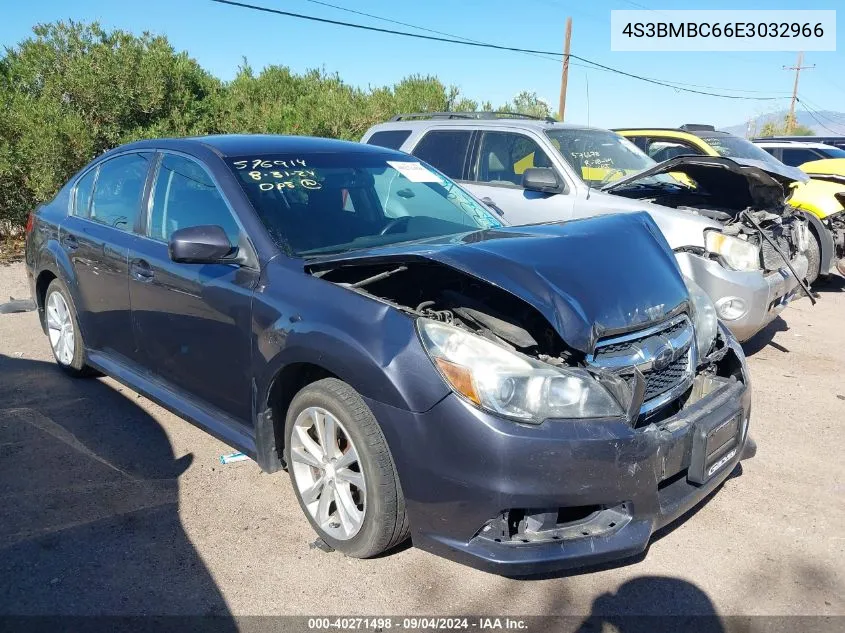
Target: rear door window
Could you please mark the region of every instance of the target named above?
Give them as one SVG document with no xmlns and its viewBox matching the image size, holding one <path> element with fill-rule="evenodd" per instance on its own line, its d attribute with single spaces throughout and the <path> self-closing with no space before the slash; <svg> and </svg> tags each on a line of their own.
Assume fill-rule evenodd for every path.
<svg viewBox="0 0 845 633">
<path fill-rule="evenodd" d="M 226 233 L 231 244 L 238 244 L 239 228 L 221 193 L 204 169 L 193 160 L 173 154 L 165 154 L 156 176 L 152 197 L 152 202 L 147 231 L 148 236 L 156 240 L 167 242 L 174 231 L 192 226 L 211 225 L 220 226 Z"/>
<path fill-rule="evenodd" d="M 464 178 L 466 160 L 469 149 L 472 132 L 468 130 L 434 130 L 425 134 L 411 153 L 421 160 L 430 164 L 450 178 L 459 180 Z"/>
<path fill-rule="evenodd" d="M 137 220 L 142 196 L 153 155 L 149 153 L 133 153 L 119 156 L 102 163 L 99 168 L 99 174 L 96 181 L 92 198 L 89 220 L 125 231 L 132 231 Z"/>
<path fill-rule="evenodd" d="M 817 160 L 824 157 L 822 155 L 812 150 L 804 148 L 784 148 L 782 151 L 782 162 L 790 166 L 798 166 L 804 163 Z"/>
<path fill-rule="evenodd" d="M 367 144 L 380 146 L 391 149 L 398 150 L 411 134 L 411 130 L 385 130 L 376 132 L 368 139 Z"/>
<path fill-rule="evenodd" d="M 675 139 L 650 139 L 648 146 L 646 151 L 649 157 L 659 163 L 681 155 L 702 155 L 703 152 L 690 143 Z"/>
<path fill-rule="evenodd" d="M 92 191 L 97 172 L 96 167 L 89 171 L 78 180 L 74 191 L 74 195 L 72 213 L 79 217 L 88 218 Z"/>
</svg>

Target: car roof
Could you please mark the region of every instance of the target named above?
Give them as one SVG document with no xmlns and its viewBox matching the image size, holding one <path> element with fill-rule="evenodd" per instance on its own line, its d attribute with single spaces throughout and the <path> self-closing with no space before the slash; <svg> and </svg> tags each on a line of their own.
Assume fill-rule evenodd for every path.
<svg viewBox="0 0 845 633">
<path fill-rule="evenodd" d="M 769 147 L 794 148 L 806 148 L 829 149 L 840 149 L 835 146 L 820 142 L 799 141 L 779 140 L 756 140 L 752 141 L 757 145 Z"/>
<path fill-rule="evenodd" d="M 542 120 L 515 118 L 511 119 L 505 118 L 492 119 L 474 118 L 455 119 L 434 118 L 425 119 L 390 121 L 377 124 L 371 127 L 371 131 L 390 129 L 415 130 L 426 129 L 434 126 L 440 127 L 476 128 L 480 127 L 491 128 L 505 128 L 532 129 L 542 131 L 561 129 L 608 131 L 604 128 L 594 127 L 578 124 L 555 122 L 549 122 Z"/>
<path fill-rule="evenodd" d="M 619 127 L 612 130 L 618 132 L 650 133 L 653 132 L 668 133 L 671 135 L 679 137 L 686 136 L 735 136 L 728 132 L 717 130 L 687 129 L 663 127 Z"/>
<path fill-rule="evenodd" d="M 376 146 L 367 145 L 355 142 L 317 137 L 261 134 L 231 134 L 176 138 L 165 138 L 144 140 L 119 147 L 118 150 L 139 149 L 171 149 L 185 151 L 204 149 L 213 151 L 219 157 L 300 153 L 360 153 L 405 155 L 396 151 Z"/>
</svg>

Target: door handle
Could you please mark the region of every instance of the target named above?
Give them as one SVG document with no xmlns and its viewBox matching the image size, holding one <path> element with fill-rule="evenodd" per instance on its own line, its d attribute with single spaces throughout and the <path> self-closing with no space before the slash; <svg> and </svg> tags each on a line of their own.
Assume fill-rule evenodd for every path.
<svg viewBox="0 0 845 633">
<path fill-rule="evenodd" d="M 154 273 L 149 263 L 143 259 L 133 259 L 130 264 L 130 272 L 133 278 L 139 281 L 148 282 L 152 280 L 154 276 Z"/>
<path fill-rule="evenodd" d="M 61 240 L 62 244 L 66 249 L 71 251 L 76 250 L 79 246 L 78 240 L 74 235 L 70 234 L 65 234 Z"/>
</svg>

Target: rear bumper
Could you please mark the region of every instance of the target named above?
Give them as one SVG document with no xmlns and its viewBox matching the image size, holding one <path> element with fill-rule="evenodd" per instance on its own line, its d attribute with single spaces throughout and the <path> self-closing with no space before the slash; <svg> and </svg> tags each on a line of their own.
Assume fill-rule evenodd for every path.
<svg viewBox="0 0 845 633">
<path fill-rule="evenodd" d="M 754 455 L 754 446 L 747 436 L 751 392 L 743 383 L 734 381 L 665 421 L 636 430 L 619 420 L 584 421 L 550 420 L 538 426 L 521 425 L 483 413 L 451 394 L 426 413 L 410 413 L 368 399 L 368 404 L 382 425 L 395 462 L 405 498 L 414 546 L 480 569 L 504 575 L 529 575 L 592 565 L 630 557 L 646 550 L 652 533 L 697 505 L 729 476 L 740 459 Z M 564 537 L 534 531 L 528 543 L 519 536 L 497 540 L 488 526 L 505 512 L 523 509 L 568 509 L 597 506 L 594 523 L 606 513 L 619 518 L 606 525 L 595 525 Z M 693 445 L 697 430 L 730 419 L 738 420 L 735 451 L 726 456 L 703 485 L 689 482 L 694 466 Z"/>
<path fill-rule="evenodd" d="M 679 265 L 684 274 L 690 277 L 718 304 L 720 299 L 735 297 L 745 302 L 746 310 L 739 318 L 727 320 L 719 316 L 739 341 L 746 341 L 772 321 L 792 300 L 800 297 L 803 291 L 796 277 L 785 267 L 772 273 L 730 271 L 717 262 L 691 253 L 680 252 L 675 254 Z M 804 255 L 800 255 L 790 262 L 800 278 L 806 278 L 808 261 Z"/>
</svg>

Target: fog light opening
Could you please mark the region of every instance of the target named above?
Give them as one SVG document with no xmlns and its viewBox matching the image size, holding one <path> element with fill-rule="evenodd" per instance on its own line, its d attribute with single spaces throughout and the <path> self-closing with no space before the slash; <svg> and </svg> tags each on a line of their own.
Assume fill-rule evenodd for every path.
<svg viewBox="0 0 845 633">
<path fill-rule="evenodd" d="M 719 318 L 726 321 L 731 321 L 740 318 L 746 314 L 748 309 L 745 300 L 738 297 L 723 297 L 717 301 L 715 305 Z"/>
</svg>

